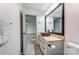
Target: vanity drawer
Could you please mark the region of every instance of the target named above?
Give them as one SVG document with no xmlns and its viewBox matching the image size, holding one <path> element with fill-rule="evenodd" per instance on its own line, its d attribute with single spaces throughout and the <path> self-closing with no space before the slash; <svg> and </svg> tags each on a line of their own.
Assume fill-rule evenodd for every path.
<svg viewBox="0 0 79 59">
<path fill-rule="evenodd" d="M 56 41 L 54 42 L 53 42 L 49 44 L 48 45 L 48 46 L 55 45 L 56 48 L 64 48 L 64 41 Z"/>
<path fill-rule="evenodd" d="M 64 42 L 62 41 L 56 41 L 54 42 L 49 44 L 48 47 L 48 55 L 63 55 L 64 53 Z M 52 48 L 51 46 L 51 44 L 53 46 L 54 45 L 56 47 Z"/>
<path fill-rule="evenodd" d="M 47 43 L 43 42 L 42 48 L 42 52 L 45 54 L 47 54 Z"/>
<path fill-rule="evenodd" d="M 57 41 L 53 43 L 56 47 L 64 47 L 64 41 Z"/>
</svg>

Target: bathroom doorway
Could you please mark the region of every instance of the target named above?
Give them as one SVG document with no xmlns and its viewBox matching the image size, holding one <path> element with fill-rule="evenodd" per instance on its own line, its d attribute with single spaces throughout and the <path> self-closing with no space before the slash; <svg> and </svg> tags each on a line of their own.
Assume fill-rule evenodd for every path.
<svg viewBox="0 0 79 59">
<path fill-rule="evenodd" d="M 25 44 L 24 42 L 25 48 L 25 53 L 26 55 L 29 54 L 33 54 L 31 55 L 35 54 L 34 51 L 34 44 L 36 44 L 36 35 L 37 31 L 36 26 L 36 16 L 32 15 L 26 15 L 25 18 L 25 27 L 26 35 L 26 39 L 24 40 Z"/>
</svg>

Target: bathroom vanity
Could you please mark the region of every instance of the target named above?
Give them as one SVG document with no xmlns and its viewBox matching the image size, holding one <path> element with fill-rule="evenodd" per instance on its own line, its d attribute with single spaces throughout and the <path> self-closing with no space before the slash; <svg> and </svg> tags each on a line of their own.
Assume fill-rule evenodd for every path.
<svg viewBox="0 0 79 59">
<path fill-rule="evenodd" d="M 40 35 L 38 35 L 38 39 L 37 42 L 39 45 L 43 54 L 48 55 L 63 55 L 64 53 L 64 6 L 63 8 L 64 4 L 60 3 L 59 5 L 48 14 L 45 16 L 45 32 L 44 33 L 40 33 Z"/>
<path fill-rule="evenodd" d="M 63 55 L 64 51 L 64 36 L 60 35 L 52 34 L 49 36 L 44 36 L 38 35 L 38 43 L 43 54 L 48 55 Z"/>
</svg>

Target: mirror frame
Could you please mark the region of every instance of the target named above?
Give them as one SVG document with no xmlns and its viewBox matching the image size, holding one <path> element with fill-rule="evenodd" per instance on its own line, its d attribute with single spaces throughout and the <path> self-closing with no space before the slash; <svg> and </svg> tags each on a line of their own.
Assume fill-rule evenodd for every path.
<svg viewBox="0 0 79 59">
<path fill-rule="evenodd" d="M 57 33 L 53 32 L 55 33 L 53 34 L 64 35 L 64 27 L 65 29 L 64 24 L 64 3 L 60 3 L 59 5 L 48 14 L 45 16 L 45 33 L 46 31 L 46 18 L 52 13 L 59 7 L 62 5 L 62 33 Z"/>
</svg>

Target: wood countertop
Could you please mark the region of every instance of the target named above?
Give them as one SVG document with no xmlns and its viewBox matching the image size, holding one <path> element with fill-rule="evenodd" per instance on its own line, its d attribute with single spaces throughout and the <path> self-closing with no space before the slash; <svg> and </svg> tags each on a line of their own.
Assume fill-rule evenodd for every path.
<svg viewBox="0 0 79 59">
<path fill-rule="evenodd" d="M 47 42 L 51 42 L 60 41 L 64 41 L 64 36 L 62 35 L 51 34 L 50 36 L 43 36 L 41 37 L 47 41 Z"/>
<path fill-rule="evenodd" d="M 64 35 L 63 35 L 51 34 L 51 36 L 57 37 L 64 40 Z"/>
</svg>

